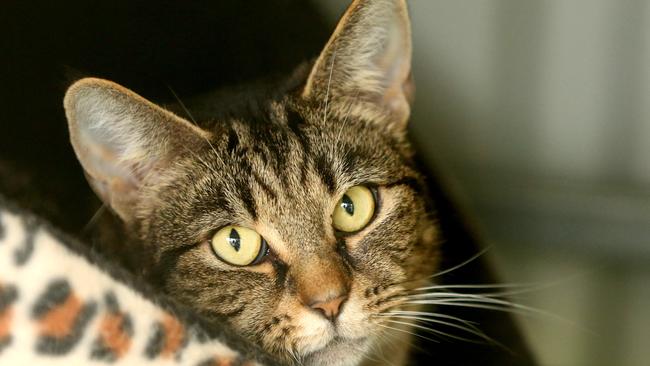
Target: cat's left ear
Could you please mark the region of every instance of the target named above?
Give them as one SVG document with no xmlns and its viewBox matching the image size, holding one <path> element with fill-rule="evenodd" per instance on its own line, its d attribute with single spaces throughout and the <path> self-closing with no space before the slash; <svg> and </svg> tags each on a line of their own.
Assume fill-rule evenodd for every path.
<svg viewBox="0 0 650 366">
<path fill-rule="evenodd" d="M 324 101 L 326 98 L 334 109 L 338 104 L 342 108 L 363 113 L 364 108 L 370 116 L 382 115 L 386 117 L 381 119 L 389 124 L 388 129 L 403 131 L 406 127 L 410 112 L 410 105 L 415 91 L 411 75 L 411 56 L 412 50 L 410 24 L 406 0 L 355 0 L 346 11 L 326 46 L 318 58 L 311 72 L 303 92 L 304 98 Z"/>
<path fill-rule="evenodd" d="M 106 80 L 91 78 L 87 78 L 76 82 L 66 92 L 64 104 L 69 127 L 71 143 L 91 186 L 105 204 L 118 214 L 128 224 L 138 217 L 137 207 L 152 197 L 143 197 L 143 186 L 153 186 L 160 182 L 179 159 L 189 153 L 192 149 L 202 145 L 208 137 L 207 133 L 183 119 L 147 100 L 122 86 Z"/>
</svg>

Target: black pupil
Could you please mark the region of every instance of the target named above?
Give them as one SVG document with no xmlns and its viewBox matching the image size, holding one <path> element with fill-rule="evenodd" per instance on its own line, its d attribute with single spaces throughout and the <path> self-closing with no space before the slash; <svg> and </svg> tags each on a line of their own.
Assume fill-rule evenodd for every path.
<svg viewBox="0 0 650 366">
<path fill-rule="evenodd" d="M 237 231 L 233 228 L 231 231 L 229 236 L 227 240 L 228 240 L 229 244 L 237 251 L 241 250 L 240 249 L 241 243 L 240 237 Z"/>
<path fill-rule="evenodd" d="M 354 214 L 354 205 L 351 199 L 346 195 L 345 194 L 342 198 L 342 200 L 341 207 L 351 216 L 355 215 Z"/>
</svg>

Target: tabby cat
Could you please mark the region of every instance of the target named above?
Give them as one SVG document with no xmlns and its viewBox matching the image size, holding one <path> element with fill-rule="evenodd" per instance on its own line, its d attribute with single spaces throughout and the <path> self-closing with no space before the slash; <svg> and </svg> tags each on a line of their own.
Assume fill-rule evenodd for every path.
<svg viewBox="0 0 650 366">
<path fill-rule="evenodd" d="M 94 191 L 120 220 L 119 227 L 105 228 L 95 245 L 165 292 L 207 317 L 224 319 L 243 335 L 280 359 L 305 365 L 354 365 L 374 362 L 367 355 L 395 337 L 405 338 L 412 326 L 407 320 L 400 327 L 385 325 L 383 314 L 401 306 L 408 291 L 426 285 L 438 265 L 437 234 L 423 180 L 413 160 L 414 152 L 407 138 L 407 126 L 414 89 L 411 74 L 411 46 L 410 23 L 405 0 L 356 0 L 351 4 L 319 57 L 311 65 L 298 67 L 292 75 L 245 94 L 218 92 L 188 103 L 187 120 L 110 81 L 86 77 L 69 87 L 64 101 L 72 145 Z M 379 363 L 406 364 L 408 347 L 393 350 Z"/>
</svg>

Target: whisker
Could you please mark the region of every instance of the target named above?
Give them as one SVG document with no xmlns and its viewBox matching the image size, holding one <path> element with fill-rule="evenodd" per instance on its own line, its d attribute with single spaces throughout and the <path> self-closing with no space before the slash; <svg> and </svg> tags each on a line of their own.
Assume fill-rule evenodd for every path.
<svg viewBox="0 0 650 366">
<path fill-rule="evenodd" d="M 457 294 L 467 294 L 489 298 L 501 299 L 523 294 L 534 292 L 539 290 L 539 288 L 523 288 L 519 290 L 504 291 L 484 292 L 477 292 L 467 293 L 463 292 L 443 291 L 438 291 L 426 293 L 418 293 L 406 295 L 410 298 L 426 298 L 432 296 L 432 294 L 446 293 Z"/>
<path fill-rule="evenodd" d="M 303 364 L 299 357 L 296 353 L 292 345 L 288 345 L 290 346 L 286 347 L 287 351 L 291 357 L 292 357 L 296 364 L 300 365 L 302 366 Z"/>
<path fill-rule="evenodd" d="M 378 347 L 373 347 L 372 352 L 363 352 L 362 357 L 362 358 L 367 360 L 375 364 L 387 364 L 388 362 L 384 357 L 382 352 L 381 351 Z M 375 355 L 377 356 L 381 355 L 381 359 L 379 358 L 371 357 L 371 355 Z M 358 352 L 362 351 L 363 350 L 357 349 Z"/>
<path fill-rule="evenodd" d="M 439 277 L 459 269 L 470 263 L 474 261 L 483 255 L 492 248 L 488 246 L 473 256 L 461 263 L 452 267 L 448 268 L 444 270 L 428 276 L 416 278 L 410 280 L 406 280 L 399 283 L 401 285 L 409 283 L 425 281 L 430 280 L 434 278 Z"/>
<path fill-rule="evenodd" d="M 554 314 L 545 312 L 537 309 L 532 309 L 518 308 L 514 307 L 475 301 L 473 302 L 469 299 L 462 301 L 462 298 L 457 301 L 450 299 L 445 300 L 421 300 L 409 301 L 410 304 L 422 304 L 444 306 L 448 306 L 472 308 L 497 311 L 522 315 L 531 315 L 536 314 L 551 317 L 564 322 L 571 322 Z"/>
<path fill-rule="evenodd" d="M 493 298 L 472 294 L 446 293 L 430 293 L 421 295 L 430 295 L 427 297 L 439 298 L 446 302 L 460 302 L 483 303 L 500 305 L 530 312 L 547 315 L 553 315 L 542 310 L 505 300 Z"/>
<path fill-rule="evenodd" d="M 435 289 L 483 289 L 487 288 L 489 289 L 494 288 L 498 289 L 505 288 L 511 288 L 528 287 L 533 285 L 519 284 L 465 284 L 461 285 L 436 285 L 420 287 L 413 290 L 416 291 L 423 291 Z"/>
<path fill-rule="evenodd" d="M 170 85 L 167 85 L 168 88 L 181 107 L 188 116 L 195 126 L 200 127 L 195 119 L 186 106 L 175 92 Z M 225 164 L 213 145 L 207 137 L 201 134 L 201 136 L 208 144 L 214 153 L 216 158 L 218 159 L 223 166 L 225 166 Z"/>
<path fill-rule="evenodd" d="M 376 323 L 378 326 L 397 331 L 405 333 L 430 341 L 437 343 L 440 343 L 440 341 L 429 337 L 427 337 L 417 333 L 408 331 L 403 329 L 392 327 L 385 324 L 380 323 Z"/>
<path fill-rule="evenodd" d="M 386 360 L 382 349 L 379 344 L 393 345 L 388 342 L 384 341 L 388 338 L 383 334 L 377 333 L 373 335 L 380 341 L 376 342 L 371 342 L 369 349 L 363 349 L 356 347 L 358 352 L 362 352 L 362 358 L 366 359 L 375 364 L 387 364 L 389 363 L 387 359 Z M 375 356 L 378 357 L 380 358 L 375 358 Z"/>
<path fill-rule="evenodd" d="M 182 147 L 196 159 L 200 162 L 213 173 L 216 175 L 220 174 L 215 170 L 215 168 L 210 165 L 203 159 L 188 148 L 184 146 Z"/>
<path fill-rule="evenodd" d="M 415 343 L 411 337 L 404 337 L 400 335 L 397 336 L 393 335 L 389 335 L 385 333 L 376 333 L 380 338 L 380 342 L 374 342 L 373 347 L 381 356 L 385 363 L 378 363 L 381 364 L 394 364 L 388 360 L 386 354 L 393 355 L 401 352 L 405 349 L 418 350 L 424 351 L 422 347 L 419 344 Z"/>
<path fill-rule="evenodd" d="M 379 316 L 394 318 L 400 318 L 416 320 L 426 322 L 436 323 L 446 325 L 453 326 L 462 327 L 462 326 L 442 320 L 436 319 L 432 317 L 426 316 L 420 316 L 405 314 L 396 314 L 393 313 L 389 314 L 383 314 Z M 475 331 L 480 332 L 479 328 L 472 324 L 466 326 Z M 463 327 L 464 330 L 467 329 Z"/>
<path fill-rule="evenodd" d="M 97 210 L 91 217 L 86 225 L 81 229 L 81 235 L 86 235 L 91 228 L 97 223 L 99 219 L 108 207 L 106 203 L 102 201 L 101 206 Z M 128 171 L 129 176 L 137 176 L 138 168 L 137 166 L 132 166 Z M 142 179 L 143 182 L 146 182 L 151 175 L 154 174 L 155 170 L 151 168 Z M 146 185 L 142 184 L 137 188 L 138 195 L 142 191 L 145 186 Z M 93 247 L 95 246 L 93 242 Z"/>
<path fill-rule="evenodd" d="M 457 336 L 452 334 L 428 327 L 415 323 L 411 323 L 389 319 L 387 321 L 391 323 L 407 325 L 430 332 L 436 334 L 463 341 L 471 343 L 481 343 L 481 342 L 463 337 Z"/>
<path fill-rule="evenodd" d="M 348 110 L 344 119 L 343 120 L 336 139 L 334 144 L 333 145 L 333 149 L 334 149 L 338 148 L 338 144 L 339 144 L 342 133 L 352 113 L 354 106 L 354 102 L 355 104 L 360 94 L 360 90 L 357 89 L 355 96 L 352 101 L 348 106 Z"/>
<path fill-rule="evenodd" d="M 81 233 L 82 236 L 87 234 L 91 228 L 95 225 L 101 216 L 105 211 L 107 207 L 105 203 L 103 201 L 100 206 L 92 216 L 84 227 L 82 228 Z"/>
<path fill-rule="evenodd" d="M 193 123 L 198 126 L 198 125 L 192 114 L 191 114 L 189 110 L 179 97 L 175 91 L 174 91 L 170 85 L 166 85 L 169 90 L 175 99 L 179 104 L 184 111 L 188 116 Z"/>
<path fill-rule="evenodd" d="M 460 293 L 448 291 L 437 291 L 433 292 L 408 295 L 406 297 L 409 299 L 434 298 L 469 298 L 492 299 L 497 300 L 499 299 L 490 296 L 476 293 Z"/>
<path fill-rule="evenodd" d="M 323 122 L 324 124 L 327 120 L 328 112 L 328 106 L 330 89 L 332 78 L 335 63 L 337 50 L 335 45 L 335 49 L 333 50 L 332 59 L 328 81 L 326 92 L 325 101 L 324 111 Z"/>
<path fill-rule="evenodd" d="M 498 292 L 472 292 L 472 294 L 493 297 L 500 297 L 516 295 L 538 291 L 549 288 L 579 277 L 585 276 L 588 273 L 575 273 L 574 275 L 551 281 L 524 283 L 488 284 L 465 284 L 443 285 L 434 285 L 417 288 L 410 290 L 412 292 L 418 292 L 432 290 L 459 289 L 511 289 L 513 290 Z"/>
<path fill-rule="evenodd" d="M 430 317 L 441 318 L 453 320 L 458 321 L 469 326 L 474 327 L 478 323 L 466 320 L 446 314 L 432 312 L 416 311 L 391 311 L 393 312 L 383 313 L 386 314 L 411 315 Z"/>
<path fill-rule="evenodd" d="M 470 258 L 463 262 L 457 265 L 437 273 L 430 276 L 427 278 L 433 278 L 438 277 L 456 270 L 461 268 L 470 263 L 474 261 L 485 254 L 486 253 L 491 249 L 491 246 L 488 246 Z"/>
<path fill-rule="evenodd" d="M 458 329 L 467 332 L 483 339 L 491 343 L 497 344 L 498 343 L 475 326 L 467 327 L 449 322 L 431 318 L 414 316 L 402 315 L 392 315 L 392 317 L 397 318 L 415 320 L 422 322 L 438 324 Z"/>
<path fill-rule="evenodd" d="M 416 304 L 423 305 L 423 304 L 430 305 L 453 306 L 466 307 L 473 307 L 485 309 L 503 311 L 516 313 L 518 309 L 514 309 L 510 307 L 491 305 L 486 305 L 478 303 L 463 302 L 450 300 L 413 300 L 406 303 L 412 304 Z"/>
</svg>

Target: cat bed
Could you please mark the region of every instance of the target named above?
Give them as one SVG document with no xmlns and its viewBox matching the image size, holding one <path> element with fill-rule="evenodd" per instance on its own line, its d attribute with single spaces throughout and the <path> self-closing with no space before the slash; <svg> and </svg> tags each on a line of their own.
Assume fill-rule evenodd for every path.
<svg viewBox="0 0 650 366">
<path fill-rule="evenodd" d="M 84 246 L 54 229 L 46 222 L 9 204 L 0 195 L 0 365 L 91 365 L 108 364 L 125 365 L 172 364 L 195 365 L 269 365 L 275 363 L 259 349 L 228 330 L 225 325 L 208 322 L 171 301 L 134 282 L 129 274 L 111 266 Z"/>
</svg>

